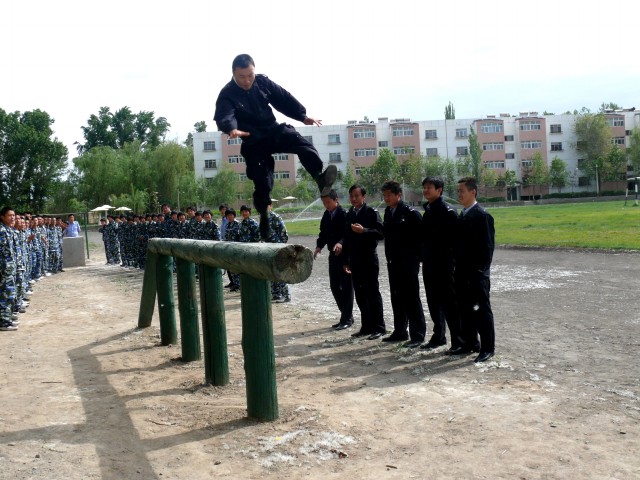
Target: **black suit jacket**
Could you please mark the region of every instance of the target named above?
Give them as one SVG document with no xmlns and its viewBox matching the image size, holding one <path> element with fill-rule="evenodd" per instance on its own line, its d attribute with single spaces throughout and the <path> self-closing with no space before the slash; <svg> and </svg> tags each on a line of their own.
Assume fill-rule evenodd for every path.
<svg viewBox="0 0 640 480">
<path fill-rule="evenodd" d="M 345 264 L 350 264 L 371 261 L 377 262 L 377 250 L 378 241 L 384 239 L 382 231 L 382 221 L 377 211 L 369 206 L 365 203 L 356 215 L 355 209 L 351 207 L 347 214 L 346 218 L 343 241 L 343 255 Z M 352 231 L 351 225 L 356 223 L 361 224 L 364 228 L 364 232 L 359 234 Z"/>
<path fill-rule="evenodd" d="M 481 274 L 488 276 L 492 260 L 495 244 L 495 234 L 493 217 L 483 208 L 479 204 L 475 204 L 466 214 L 459 219 L 457 230 L 456 253 L 456 275 Z"/>
<path fill-rule="evenodd" d="M 386 208 L 384 214 L 383 231 L 385 242 L 385 253 L 387 262 L 401 261 L 407 259 L 415 260 L 419 259 L 421 242 L 420 240 L 421 220 L 420 213 L 402 201 L 400 201 L 392 217 L 390 206 Z"/>
<path fill-rule="evenodd" d="M 332 217 L 331 213 L 327 210 L 325 210 L 320 225 L 320 232 L 316 244 L 317 248 L 322 249 L 326 245 L 332 254 L 333 248 L 336 244 L 341 242 L 345 231 L 345 226 L 347 213 L 342 206 L 338 205 Z"/>
</svg>

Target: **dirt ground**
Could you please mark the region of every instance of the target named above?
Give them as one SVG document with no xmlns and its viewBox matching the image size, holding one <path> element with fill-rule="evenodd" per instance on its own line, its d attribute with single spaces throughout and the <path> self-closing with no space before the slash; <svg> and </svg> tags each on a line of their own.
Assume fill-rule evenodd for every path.
<svg viewBox="0 0 640 480">
<path fill-rule="evenodd" d="M 265 478 L 392 479 L 640 479 L 640 309 L 640 254 L 498 248 L 492 275 L 492 300 L 496 321 L 497 354 L 494 360 L 477 366 L 470 357 L 450 358 L 439 352 L 408 352 L 395 345 L 349 337 L 354 330 L 335 332 L 328 327 L 338 318 L 328 286 L 326 254 L 316 262 L 311 279 L 292 287 L 293 303 L 273 305 L 280 418 L 273 422 L 260 422 L 247 418 L 242 350 L 239 294 L 226 294 L 230 381 L 227 387 L 205 386 L 203 362 L 181 363 L 179 346 L 160 347 L 157 311 L 151 328 L 136 329 L 143 273 L 107 265 L 96 237 L 88 264 L 45 279 L 35 285 L 32 302 L 17 332 L 0 332 L 0 479 L 261 479 Z M 381 272 L 386 321 L 391 322 L 386 275 Z M 312 247 L 313 238 L 295 238 L 291 241 Z"/>
</svg>

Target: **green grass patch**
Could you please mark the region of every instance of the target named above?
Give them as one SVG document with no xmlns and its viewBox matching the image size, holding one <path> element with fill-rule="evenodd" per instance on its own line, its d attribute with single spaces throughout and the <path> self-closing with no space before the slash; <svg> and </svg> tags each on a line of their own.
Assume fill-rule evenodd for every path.
<svg viewBox="0 0 640 480">
<path fill-rule="evenodd" d="M 640 250 L 640 207 L 634 207 L 630 201 L 626 207 L 622 201 L 527 206 L 521 207 L 487 208 L 495 219 L 497 244 L 508 245 L 609 249 L 630 250 Z M 290 235 L 317 236 L 319 229 L 319 220 L 287 221 L 287 229 Z"/>
</svg>

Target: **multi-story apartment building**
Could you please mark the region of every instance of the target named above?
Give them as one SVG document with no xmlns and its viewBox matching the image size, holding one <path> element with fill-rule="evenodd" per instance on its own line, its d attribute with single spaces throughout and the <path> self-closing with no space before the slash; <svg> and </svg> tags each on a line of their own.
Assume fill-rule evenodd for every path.
<svg viewBox="0 0 640 480">
<path fill-rule="evenodd" d="M 344 172 L 349 164 L 357 176 L 362 168 L 373 165 L 383 147 L 391 150 L 402 164 L 411 154 L 456 160 L 469 155 L 469 134 L 473 128 L 482 150 L 482 158 L 485 168 L 492 169 L 499 175 L 508 170 L 515 172 L 518 179 L 522 179 L 531 165 L 533 156 L 538 152 L 548 165 L 556 156 L 566 163 L 570 179 L 569 188 L 576 191 L 594 189 L 584 171 L 574 129 L 577 115 L 540 115 L 536 112 L 521 112 L 516 116 L 506 114 L 490 115 L 480 119 L 463 119 L 412 121 L 406 118 L 392 119 L 381 117 L 376 121 L 350 121 L 343 125 L 311 126 L 300 126 L 296 129 L 315 145 L 325 165 L 332 163 Z M 221 132 L 194 133 L 193 139 L 195 172 L 198 177 L 213 178 L 224 163 L 233 169 L 241 180 L 246 180 L 244 159 L 240 154 L 240 139 L 231 140 Z M 640 112 L 631 109 L 605 113 L 611 130 L 612 144 L 629 148 L 629 137 L 633 129 L 640 126 Z M 297 156 L 290 154 L 274 155 L 276 179 L 294 183 L 299 163 Z M 519 185 L 510 194 L 510 198 L 526 198 L 535 193 L 530 188 Z M 543 191 L 536 190 L 535 194 L 549 193 L 549 188 L 545 186 Z"/>
</svg>

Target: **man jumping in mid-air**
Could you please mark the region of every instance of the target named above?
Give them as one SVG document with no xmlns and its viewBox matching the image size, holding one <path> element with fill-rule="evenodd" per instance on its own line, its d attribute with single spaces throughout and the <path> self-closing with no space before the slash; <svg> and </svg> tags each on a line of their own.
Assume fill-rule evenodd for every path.
<svg viewBox="0 0 640 480">
<path fill-rule="evenodd" d="M 332 164 L 323 171 L 323 164 L 315 147 L 298 133 L 292 125 L 277 123 L 271 107 L 291 118 L 302 122 L 306 125 L 321 125 L 321 121 L 307 116 L 305 107 L 287 91 L 264 75 L 255 73 L 255 64 L 251 56 L 242 53 L 234 59 L 232 65 L 233 79 L 223 87 L 217 99 L 214 119 L 219 129 L 231 138 L 242 138 L 241 153 L 245 160 L 247 177 L 254 182 L 253 202 L 260 215 L 260 231 L 263 239 L 269 239 L 271 235 L 268 218 L 267 210 L 274 181 L 274 160 L 272 155 L 278 153 L 290 153 L 298 155 L 303 166 L 317 183 L 321 194 L 328 194 L 337 177 L 337 168 Z"/>
</svg>

